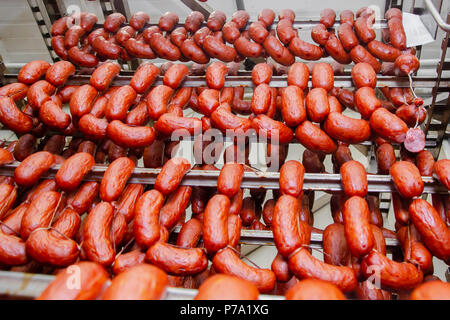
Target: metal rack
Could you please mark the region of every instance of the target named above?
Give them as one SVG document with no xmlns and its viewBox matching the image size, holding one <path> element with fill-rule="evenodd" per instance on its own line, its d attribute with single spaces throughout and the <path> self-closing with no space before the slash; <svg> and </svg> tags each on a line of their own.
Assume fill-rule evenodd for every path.
<svg viewBox="0 0 450 320">
<path fill-rule="evenodd" d="M 438 26 L 447 32 L 442 43 L 440 62 L 436 67 L 437 77 L 413 76 L 414 87 L 432 90 L 432 101 L 424 128 L 427 135 L 426 147 L 437 157 L 446 134 L 450 115 L 450 77 L 443 77 L 443 72 L 450 69 L 450 60 L 446 58 L 447 49 L 450 45 L 449 39 L 450 31 L 450 14 L 447 15 L 447 24 L 438 20 L 439 13 L 433 6 L 441 7 L 442 0 L 424 0 L 425 7 L 416 6 L 416 0 L 409 11 L 418 14 L 431 14 L 430 27 L 435 34 Z M 0 294 L 31 298 L 37 297 L 55 276 L 0 271 Z M 59 1 L 27 0 L 49 51 L 53 61 L 60 60 L 49 45 L 51 24 L 64 14 Z M 336 192 L 342 191 L 340 174 L 312 174 L 306 173 L 304 177 L 304 190 Z M 368 191 L 380 193 L 380 210 L 389 211 L 390 193 L 396 190 L 389 175 L 368 175 Z M 279 189 L 279 173 L 267 172 L 245 172 L 241 188 L 256 189 L 262 187 L 269 189 Z M 190 170 L 182 181 L 182 185 L 213 187 L 217 185 L 218 171 Z M 274 245 L 272 231 L 242 230 L 240 243 L 256 245 Z M 100 0 L 102 11 L 105 17 L 114 11 L 123 13 L 129 20 L 130 12 L 126 0 Z M 129 183 L 153 184 L 160 169 L 135 168 Z M 377 76 L 377 87 L 409 87 L 409 80 L 405 77 Z M 243 72 L 238 76 L 227 76 L 225 86 L 230 87 L 242 86 L 254 87 L 250 74 Z M 168 288 L 166 299 L 191 299 L 196 295 L 196 290 L 176 288 Z M 448 192 L 438 181 L 431 177 L 423 177 L 425 185 L 424 193 L 440 193 L 447 194 Z M 182 85 L 186 87 L 206 86 L 205 76 L 188 76 Z M 85 179 L 91 181 L 100 181 L 107 166 L 94 166 Z M 335 76 L 335 87 L 353 87 L 351 75 Z M 117 86 L 129 84 L 132 74 L 126 71 L 115 78 L 112 85 Z M 181 0 L 189 7 L 200 11 L 207 17 L 210 13 L 203 4 L 190 0 Z M 70 78 L 67 84 L 79 85 L 88 83 L 90 76 L 76 74 Z M 320 22 L 313 20 L 294 21 L 294 28 L 310 29 Z M 269 86 L 274 87 L 285 87 L 287 83 L 287 76 L 273 76 Z M 12 176 L 18 162 L 0 167 L 0 175 Z M 321 248 L 322 234 L 313 232 L 311 236 L 311 247 Z M 403 0 L 386 0 L 386 10 L 392 7 L 403 9 Z M 2 79 L 3 85 L 17 81 L 17 74 L 3 74 Z M 60 167 L 56 164 L 41 178 L 53 178 Z M 398 240 L 386 238 L 386 245 L 391 249 L 398 246 Z M 386 21 L 382 19 L 375 22 L 374 28 L 386 28 Z M 140 63 L 136 59 L 128 64 L 128 70 L 135 70 Z M 437 101 L 437 94 L 443 92 L 449 95 L 442 101 Z M 284 297 L 265 295 L 261 295 L 260 299 L 281 299 Z M 368 156 L 373 155 L 373 146 L 369 143 L 363 143 L 368 149 Z M 158 77 L 153 85 L 162 85 L 162 77 Z M 180 228 L 176 227 L 173 232 L 178 233 Z M 420 57 L 420 47 L 417 53 Z M 389 195 L 388 199 L 382 195 Z M 102 27 L 98 24 L 94 27 Z"/>
<path fill-rule="evenodd" d="M 0 271 L 0 298 L 7 299 L 33 299 L 38 297 L 56 276 L 51 275 L 33 274 L 20 272 Z M 197 290 L 173 287 L 167 287 L 163 300 L 193 300 L 197 294 Z M 273 295 L 263 295 L 259 295 L 259 300 L 283 300 L 285 297 Z"/>
</svg>

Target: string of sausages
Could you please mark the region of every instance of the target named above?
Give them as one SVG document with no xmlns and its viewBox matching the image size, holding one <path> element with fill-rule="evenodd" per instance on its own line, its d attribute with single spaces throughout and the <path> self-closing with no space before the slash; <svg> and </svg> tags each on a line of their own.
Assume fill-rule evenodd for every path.
<svg viewBox="0 0 450 320">
<path fill-rule="evenodd" d="M 385 64 L 383 70 L 398 72 L 392 64 L 399 55 L 407 53 L 415 55 L 415 48 L 406 48 L 406 38 L 402 23 L 402 12 L 398 9 L 392 8 L 387 11 L 385 16 L 388 28 L 383 30 L 383 39 L 385 43 L 375 40 L 375 32 L 373 28 L 375 13 L 372 9 L 365 7 L 356 11 L 356 20 L 353 12 L 349 10 L 341 11 L 337 35 L 333 28 L 337 14 L 330 8 L 322 10 L 320 21 L 311 31 L 311 37 L 317 45 L 302 40 L 293 26 L 296 14 L 290 9 L 284 9 L 279 12 L 277 26 L 271 30 L 275 20 L 275 12 L 270 9 L 263 9 L 258 15 L 257 21 L 249 23 L 249 14 L 242 10 L 236 11 L 228 22 L 225 13 L 218 10 L 211 13 L 206 22 L 206 26 L 201 27 L 205 19 L 202 13 L 195 11 L 188 15 L 183 26 L 176 27 L 180 18 L 174 13 L 168 12 L 161 16 L 158 25 L 148 26 L 150 18 L 145 12 L 134 13 L 125 27 L 126 17 L 119 13 L 114 13 L 106 17 L 103 27 L 93 30 L 98 18 L 93 14 L 84 12 L 69 16 L 65 16 L 55 21 L 51 30 L 53 49 L 62 60 L 69 60 L 80 67 L 96 67 L 98 62 L 108 59 L 128 61 L 134 58 L 149 59 L 160 58 L 173 61 L 191 61 L 201 64 L 207 64 L 211 58 L 227 62 L 239 62 L 247 58 L 270 57 L 279 64 L 287 66 L 292 65 L 297 57 L 306 60 L 318 60 L 323 57 L 330 56 L 340 64 L 364 62 L 371 64 L 377 74 L 383 68 L 378 59 Z"/>
</svg>

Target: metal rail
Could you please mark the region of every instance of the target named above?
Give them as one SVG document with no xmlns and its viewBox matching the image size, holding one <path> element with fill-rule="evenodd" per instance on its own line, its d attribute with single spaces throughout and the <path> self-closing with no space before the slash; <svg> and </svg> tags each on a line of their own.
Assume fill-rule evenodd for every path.
<svg viewBox="0 0 450 320">
<path fill-rule="evenodd" d="M 274 246 L 273 233 L 271 230 L 250 230 L 242 229 L 240 238 L 239 243 L 249 245 L 269 245 Z M 322 248 L 323 234 L 316 232 L 311 232 L 310 247 L 317 248 Z M 390 238 L 386 238 L 386 247 L 396 247 L 400 244 L 397 239 Z M 181 227 L 174 227 L 173 233 L 178 234 L 180 231 Z"/>
<path fill-rule="evenodd" d="M 409 87 L 408 77 L 377 76 L 377 87 Z M 255 87 L 251 77 L 252 76 L 226 76 L 225 85 L 227 87 L 234 87 L 238 86 L 251 87 Z M 426 76 L 428 77 L 415 76 L 413 79 L 415 88 L 435 88 L 436 77 Z M 182 85 L 184 87 L 199 87 L 206 86 L 206 76 L 187 76 Z M 334 76 L 334 85 L 337 87 L 345 87 L 347 88 L 354 87 L 351 76 Z M 90 79 L 91 75 L 75 75 L 70 77 L 66 84 L 69 85 L 79 85 L 88 84 Z M 269 85 L 272 87 L 287 87 L 287 76 L 273 76 Z M 115 78 L 111 85 L 114 86 L 119 86 L 128 85 L 132 77 L 131 73 L 126 75 L 120 75 Z M 442 78 L 440 84 L 439 91 L 450 91 L 450 78 Z M 5 84 L 17 82 L 17 74 L 5 74 L 4 76 Z M 163 84 L 163 77 L 159 75 L 153 85 L 158 85 Z M 307 85 L 312 86 L 311 79 Z"/>
<path fill-rule="evenodd" d="M 438 25 L 442 30 L 446 32 L 450 32 L 450 25 L 449 23 L 445 23 L 441 16 L 440 15 L 439 11 L 437 10 L 431 0 L 424 0 L 425 3 L 432 16 Z"/>
<path fill-rule="evenodd" d="M 36 299 L 54 279 L 55 275 L 36 274 L 6 271 L 0 271 L 0 295 L 6 299 L 11 298 L 16 299 L 20 298 L 25 299 Z M 173 287 L 167 287 L 163 300 L 192 300 L 196 296 L 198 291 L 194 289 L 189 289 Z M 285 298 L 282 296 L 268 295 L 260 295 L 259 300 L 281 300 Z"/>
<path fill-rule="evenodd" d="M 304 173 L 303 190 L 312 190 L 330 192 L 336 192 L 343 191 L 340 174 L 316 173 Z M 277 172 L 250 172 L 246 171 L 240 186 L 245 189 L 257 189 L 261 188 L 270 189 L 279 189 L 279 178 L 280 174 Z M 217 182 L 220 172 L 219 170 L 191 170 L 183 178 L 181 185 L 209 187 L 217 187 Z M 371 175 L 367 175 L 368 185 L 368 192 L 395 192 L 396 189 L 389 175 Z M 138 167 L 134 169 L 128 182 L 151 185 L 155 183 L 157 175 L 160 173 L 161 169 L 155 169 Z M 421 177 L 425 184 L 423 193 L 440 193 L 447 194 L 448 190 L 438 181 L 432 177 Z M 107 165 L 95 165 L 85 177 L 84 181 L 101 181 L 107 168 Z M 0 167 L 0 175 L 7 176 L 14 176 L 14 171 L 21 162 L 15 162 Z M 53 179 L 61 165 L 54 165 L 47 173 L 42 176 L 42 179 Z"/>
</svg>

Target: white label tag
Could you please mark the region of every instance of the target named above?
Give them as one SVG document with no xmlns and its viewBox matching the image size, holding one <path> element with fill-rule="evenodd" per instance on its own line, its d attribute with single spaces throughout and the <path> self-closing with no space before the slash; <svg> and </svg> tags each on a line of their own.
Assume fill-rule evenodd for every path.
<svg viewBox="0 0 450 320">
<path fill-rule="evenodd" d="M 433 37 L 429 32 L 418 15 L 403 12 L 403 25 L 406 35 L 407 43 L 407 47 L 412 47 L 429 43 L 434 41 Z"/>
</svg>

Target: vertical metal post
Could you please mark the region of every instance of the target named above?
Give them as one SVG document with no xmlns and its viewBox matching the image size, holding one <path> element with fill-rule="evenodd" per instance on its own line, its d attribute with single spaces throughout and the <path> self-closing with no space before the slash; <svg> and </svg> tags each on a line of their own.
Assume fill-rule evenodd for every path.
<svg viewBox="0 0 450 320">
<path fill-rule="evenodd" d="M 37 24 L 39 30 L 42 36 L 51 58 L 53 62 L 60 60 L 59 58 L 53 50 L 51 46 L 51 37 L 50 33 L 53 22 L 57 19 L 63 15 L 59 10 L 59 8 L 55 0 L 46 1 L 40 0 L 26 0 L 32 12 L 34 18 Z"/>
</svg>

